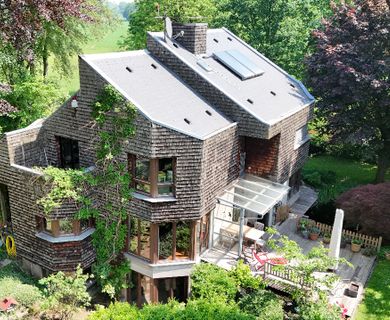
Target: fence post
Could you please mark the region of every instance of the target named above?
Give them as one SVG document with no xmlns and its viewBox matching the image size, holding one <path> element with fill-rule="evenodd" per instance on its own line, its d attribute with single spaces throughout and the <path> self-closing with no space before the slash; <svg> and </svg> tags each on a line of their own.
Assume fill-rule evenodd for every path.
<svg viewBox="0 0 390 320">
<path fill-rule="evenodd" d="M 377 252 L 379 252 L 381 247 L 382 239 L 382 237 L 379 237 L 378 245 L 377 250 Z"/>
</svg>

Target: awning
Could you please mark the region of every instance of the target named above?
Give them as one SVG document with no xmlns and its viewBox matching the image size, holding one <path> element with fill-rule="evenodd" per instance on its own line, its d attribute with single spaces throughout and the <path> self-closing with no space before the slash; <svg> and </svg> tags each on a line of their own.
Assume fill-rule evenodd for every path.
<svg viewBox="0 0 390 320">
<path fill-rule="evenodd" d="M 249 174 L 245 174 L 229 189 L 225 190 L 223 196 L 216 198 L 222 203 L 247 210 L 263 216 L 283 198 L 288 192 L 290 188 L 287 186 L 277 183 Z"/>
</svg>

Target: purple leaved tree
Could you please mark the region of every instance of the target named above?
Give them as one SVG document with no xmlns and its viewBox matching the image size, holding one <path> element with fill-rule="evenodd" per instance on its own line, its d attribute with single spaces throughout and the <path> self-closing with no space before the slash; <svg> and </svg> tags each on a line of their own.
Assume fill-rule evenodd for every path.
<svg viewBox="0 0 390 320">
<path fill-rule="evenodd" d="M 333 7 L 334 15 L 330 18 L 323 21 L 321 28 L 312 33 L 317 46 L 317 51 L 306 59 L 308 74 L 308 82 L 318 100 L 318 114 L 326 120 L 325 128 L 334 141 L 364 144 L 374 151 L 377 156 L 377 165 L 376 182 L 382 182 L 390 165 L 390 0 L 356 0 L 354 4 L 343 4 Z"/>
</svg>

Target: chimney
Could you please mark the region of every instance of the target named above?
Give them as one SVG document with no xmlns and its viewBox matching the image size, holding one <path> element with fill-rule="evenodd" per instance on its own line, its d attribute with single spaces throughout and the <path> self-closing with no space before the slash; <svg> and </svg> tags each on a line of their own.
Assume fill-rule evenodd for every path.
<svg viewBox="0 0 390 320">
<path fill-rule="evenodd" d="M 183 36 L 176 37 L 176 41 L 179 43 L 189 51 L 196 55 L 202 54 L 206 54 L 207 33 L 208 25 L 207 23 L 194 23 L 182 24 L 173 22 L 172 26 L 173 32 L 173 36 L 177 35 L 181 32 L 184 32 Z"/>
</svg>

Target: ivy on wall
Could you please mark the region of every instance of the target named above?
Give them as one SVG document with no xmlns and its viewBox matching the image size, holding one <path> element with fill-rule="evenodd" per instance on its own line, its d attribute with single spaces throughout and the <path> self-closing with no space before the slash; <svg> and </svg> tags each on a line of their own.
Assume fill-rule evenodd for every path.
<svg viewBox="0 0 390 320">
<path fill-rule="evenodd" d="M 92 107 L 92 116 L 98 128 L 97 133 L 99 140 L 96 150 L 96 166 L 94 171 L 84 174 L 84 190 L 94 190 L 93 194 L 97 195 L 95 202 L 88 195 L 82 198 L 83 207 L 77 215 L 79 219 L 94 218 L 96 230 L 93 236 L 93 244 L 96 250 L 96 262 L 93 267 L 93 272 L 103 291 L 113 298 L 119 295 L 121 290 L 127 287 L 126 276 L 131 270 L 128 261 L 123 258 L 122 251 L 125 245 L 128 213 L 127 208 L 132 196 L 130 185 L 131 178 L 126 166 L 126 161 L 121 157 L 123 153 L 123 147 L 129 138 L 133 137 L 135 133 L 134 119 L 136 114 L 135 107 L 123 98 L 119 92 L 108 84 L 102 90 Z"/>
</svg>

